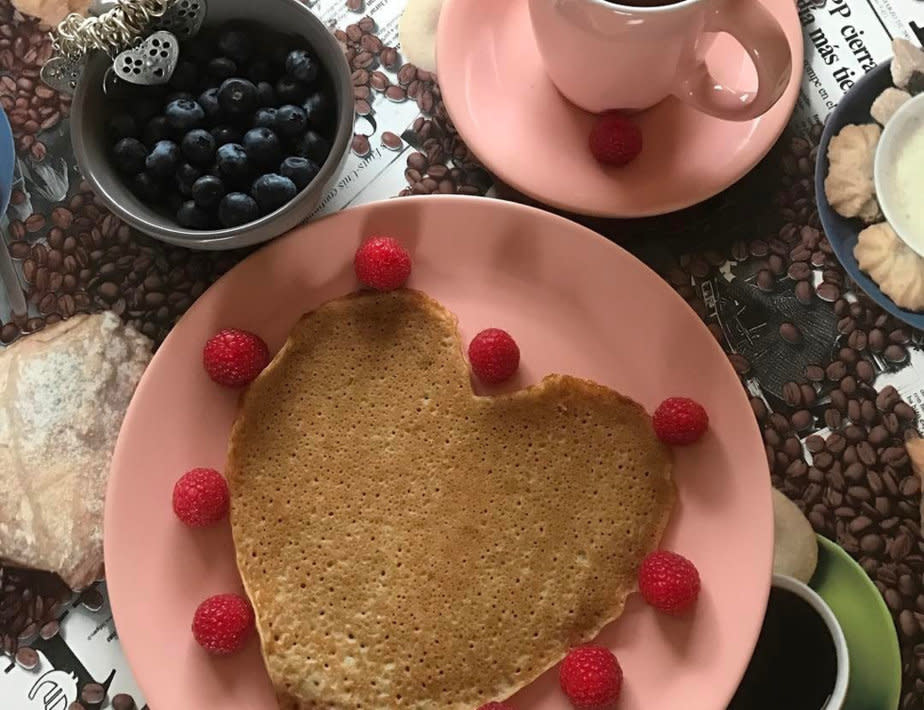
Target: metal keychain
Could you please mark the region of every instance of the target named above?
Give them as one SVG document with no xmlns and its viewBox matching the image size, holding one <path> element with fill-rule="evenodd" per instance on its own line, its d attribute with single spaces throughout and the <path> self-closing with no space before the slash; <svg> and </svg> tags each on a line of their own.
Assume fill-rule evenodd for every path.
<svg viewBox="0 0 924 710">
<path fill-rule="evenodd" d="M 86 17 L 74 12 L 63 19 L 51 36 L 55 55 L 43 66 L 41 77 L 46 84 L 60 92 L 73 94 L 90 52 L 101 51 L 113 58 L 113 63 L 104 80 L 104 88 L 112 83 L 112 75 L 134 84 L 155 85 L 167 83 L 175 69 L 179 54 L 179 42 L 193 36 L 199 31 L 206 15 L 206 0 L 115 0 L 111 8 L 99 15 Z"/>
</svg>

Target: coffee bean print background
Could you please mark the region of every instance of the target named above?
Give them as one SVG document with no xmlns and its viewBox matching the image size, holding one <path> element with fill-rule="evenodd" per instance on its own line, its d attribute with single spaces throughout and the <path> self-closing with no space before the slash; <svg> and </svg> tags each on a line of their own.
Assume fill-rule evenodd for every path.
<svg viewBox="0 0 924 710">
<path fill-rule="evenodd" d="M 39 708 L 51 710 L 134 710 L 148 707 L 135 701 L 140 695 L 121 653 L 106 653 L 106 648 L 118 644 L 109 607 L 100 583 L 78 593 L 71 592 L 55 575 L 6 569 L 0 577 L 0 620 L 5 629 L 0 638 L 5 655 L 0 660 L 0 699 L 5 710 L 30 710 Z"/>
<path fill-rule="evenodd" d="M 709 327 L 740 376 L 762 430 L 772 483 L 796 502 L 818 532 L 838 542 L 859 561 L 883 595 L 895 621 L 903 658 L 902 710 L 924 710 L 924 547 L 919 509 L 921 482 L 912 472 L 903 441 L 918 436 L 916 412 L 888 382 L 912 366 L 923 337 L 890 317 L 852 288 L 822 232 L 814 205 L 812 174 L 820 125 L 786 135 L 755 171 L 730 190 L 695 208 L 663 217 L 629 222 L 571 217 L 621 243 L 659 271 Z M 69 101 L 38 82 L 38 69 L 51 53 L 45 27 L 0 0 L 0 102 L 11 118 L 19 161 L 5 237 L 30 308 L 26 315 L 0 311 L 0 342 L 8 343 L 76 313 L 110 309 L 158 343 L 204 289 L 249 252 L 201 253 L 160 244 L 130 229 L 106 209 L 76 172 L 68 135 Z M 529 201 L 493 179 L 459 137 L 442 103 L 437 76 L 404 62 L 396 42 L 394 3 L 333 0 L 311 6 L 329 21 L 352 68 L 356 113 L 352 154 L 362 167 L 378 163 L 392 196 L 442 194 L 494 195 L 524 202 Z M 99 585 L 75 595 L 52 575 L 0 567 L 0 642 L 9 672 L 43 673 L 51 666 L 77 675 L 77 699 L 69 710 L 136 707 L 133 696 L 114 692 L 113 673 L 89 671 L 58 632 L 74 609 L 97 614 L 105 602 Z M 364 200 L 360 190 L 342 204 Z M 394 111 L 408 119 L 394 127 Z"/>
<path fill-rule="evenodd" d="M 371 154 L 375 140 L 388 151 L 401 151 L 408 146 L 415 149 L 407 155 L 404 175 L 408 185 L 399 192 L 399 196 L 433 194 L 485 195 L 493 183 L 492 178 L 474 156 L 458 134 L 443 104 L 436 75 L 404 62 L 398 49 L 389 45 L 376 34 L 378 26 L 372 17 L 365 16 L 334 32 L 351 66 L 357 122 L 350 150 L 361 159 Z M 390 130 L 377 131 L 375 103 L 383 100 L 393 104 L 414 102 L 420 114 L 400 135 Z M 351 11 L 361 3 L 351 1 L 347 6 Z"/>
</svg>

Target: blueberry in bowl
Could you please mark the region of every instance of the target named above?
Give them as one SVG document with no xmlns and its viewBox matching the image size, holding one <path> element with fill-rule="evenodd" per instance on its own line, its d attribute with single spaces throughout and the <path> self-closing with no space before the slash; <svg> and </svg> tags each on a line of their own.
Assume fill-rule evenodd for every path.
<svg viewBox="0 0 924 710">
<path fill-rule="evenodd" d="M 205 119 L 205 112 L 203 108 L 195 99 L 188 97 L 170 99 L 165 107 L 163 114 L 169 127 L 178 134 L 182 134 L 203 124 Z"/>
<path fill-rule="evenodd" d="M 281 141 L 272 129 L 264 127 L 256 127 L 247 131 L 243 138 L 244 149 L 252 164 L 261 168 L 266 168 L 279 164 L 283 157 L 283 150 Z"/>
<path fill-rule="evenodd" d="M 251 194 L 260 209 L 266 211 L 274 211 L 292 199 L 298 191 L 294 181 L 280 174 L 270 173 L 259 176 L 252 185 Z"/>
<path fill-rule="evenodd" d="M 141 231 L 173 244 L 206 249 L 236 248 L 263 242 L 291 229 L 313 213 L 337 177 L 352 138 L 353 104 L 350 68 L 330 31 L 298 0 L 268 0 L 260 4 L 229 0 L 210 1 L 206 21 L 199 34 L 181 43 L 177 69 L 166 86 L 144 87 L 121 82 L 116 91 L 101 91 L 107 66 L 105 56 L 91 56 L 80 80 L 73 101 L 72 133 L 79 167 L 99 195 L 117 215 Z"/>
<path fill-rule="evenodd" d="M 259 214 L 259 208 L 257 202 L 249 195 L 239 192 L 227 193 L 221 200 L 218 209 L 219 219 L 223 226 L 231 227 L 246 223 L 255 219 Z"/>
<path fill-rule="evenodd" d="M 247 79 L 236 77 L 232 77 L 224 80 L 218 89 L 217 97 L 220 108 L 229 114 L 236 114 L 242 117 L 246 114 L 250 114 L 258 107 L 257 98 L 257 87 Z"/>
<path fill-rule="evenodd" d="M 175 174 L 179 166 L 179 162 L 180 152 L 177 144 L 169 140 L 162 140 L 157 143 L 146 157 L 144 166 L 144 170 L 155 178 L 161 178 L 166 179 Z"/>
<path fill-rule="evenodd" d="M 201 176 L 192 184 L 191 191 L 191 197 L 196 204 L 206 210 L 213 210 L 218 207 L 219 203 L 226 193 L 226 188 L 221 178 L 216 175 L 207 174 Z"/>
<path fill-rule="evenodd" d="M 301 190 L 309 184 L 319 172 L 319 167 L 312 161 L 306 158 L 295 156 L 289 156 L 281 164 L 279 171 L 280 174 L 290 179 L 294 184 L 296 189 Z"/>
<path fill-rule="evenodd" d="M 131 137 L 125 137 L 116 142 L 113 148 L 113 157 L 116 169 L 129 176 L 133 176 L 144 171 L 146 162 L 148 155 L 148 149 L 142 142 L 135 138 Z"/>
<path fill-rule="evenodd" d="M 190 162 L 196 164 L 206 164 L 210 163 L 214 160 L 216 152 L 216 141 L 214 136 L 208 131 L 201 128 L 190 130 L 185 134 L 181 143 L 181 149 L 184 157 Z"/>
</svg>

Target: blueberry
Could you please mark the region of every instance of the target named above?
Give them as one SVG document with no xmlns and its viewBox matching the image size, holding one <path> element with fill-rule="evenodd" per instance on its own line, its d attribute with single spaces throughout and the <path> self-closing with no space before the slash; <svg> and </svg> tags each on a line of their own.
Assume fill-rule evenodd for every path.
<svg viewBox="0 0 924 710">
<path fill-rule="evenodd" d="M 162 197 L 163 191 L 162 185 L 156 178 L 145 172 L 140 172 L 133 177 L 131 185 L 133 192 L 143 201 L 147 203 L 155 203 L 160 201 Z"/>
<path fill-rule="evenodd" d="M 286 70 L 288 74 L 299 81 L 310 84 L 315 81 L 318 75 L 318 63 L 314 56 L 306 50 L 300 49 L 291 51 L 287 56 L 286 61 Z"/>
<path fill-rule="evenodd" d="M 234 61 L 226 57 L 215 57 L 209 61 L 207 67 L 208 73 L 216 79 L 220 80 L 224 80 L 234 76 L 237 72 L 237 66 Z"/>
<path fill-rule="evenodd" d="M 206 164 L 211 162 L 214 158 L 217 145 L 215 139 L 209 131 L 202 129 L 195 129 L 186 133 L 181 142 L 181 147 L 184 157 L 192 163 L 201 164 Z"/>
<path fill-rule="evenodd" d="M 177 167 L 180 155 L 179 147 L 174 142 L 167 140 L 163 140 L 158 142 L 147 156 L 145 163 L 145 167 L 149 173 L 157 177 L 165 178 L 173 174 Z"/>
<path fill-rule="evenodd" d="M 188 99 L 179 99 L 169 103 L 165 110 L 165 116 L 170 127 L 179 132 L 183 133 L 201 125 L 205 118 L 205 111 L 196 101 Z"/>
<path fill-rule="evenodd" d="M 305 131 L 308 125 L 306 112 L 301 108 L 294 105 L 288 104 L 279 108 L 277 114 L 277 126 L 276 130 L 282 135 L 286 137 L 293 137 L 299 135 Z"/>
<path fill-rule="evenodd" d="M 225 189 L 224 185 L 219 177 L 212 175 L 204 175 L 193 183 L 191 192 L 192 197 L 196 204 L 205 209 L 212 209 L 216 207 L 225 193 Z"/>
<path fill-rule="evenodd" d="M 180 60 L 177 64 L 169 82 L 170 86 L 180 91 L 195 92 L 198 87 L 199 77 L 199 72 L 195 63 L 188 60 Z"/>
<path fill-rule="evenodd" d="M 172 138 L 173 133 L 165 116 L 161 115 L 150 119 L 145 126 L 143 133 L 143 141 L 150 149 L 159 141 Z"/>
<path fill-rule="evenodd" d="M 240 78 L 229 78 L 222 83 L 218 92 L 218 99 L 222 108 L 230 113 L 242 114 L 251 112 L 256 108 L 257 100 L 257 90 L 255 85 L 248 80 Z"/>
<path fill-rule="evenodd" d="M 239 64 L 247 61 L 253 53 L 253 42 L 250 33 L 241 29 L 226 29 L 219 34 L 217 45 L 220 51 L 225 55 L 229 57 Z"/>
<path fill-rule="evenodd" d="M 174 101 L 180 100 L 195 101 L 196 97 L 192 93 L 185 91 L 176 91 L 168 94 L 164 102 L 168 104 Z"/>
<path fill-rule="evenodd" d="M 292 181 L 298 190 L 300 190 L 307 186 L 318 173 L 319 169 L 318 165 L 312 161 L 302 157 L 291 156 L 284 159 L 279 169 L 279 173 Z"/>
<path fill-rule="evenodd" d="M 228 143 L 240 143 L 243 137 L 241 131 L 234 127 L 226 125 L 222 125 L 214 128 L 210 131 L 215 139 L 217 145 L 222 145 Z"/>
<path fill-rule="evenodd" d="M 329 141 L 314 131 L 309 129 L 296 143 L 295 150 L 296 155 L 309 159 L 319 165 L 323 164 L 329 153 L 331 147 Z"/>
<path fill-rule="evenodd" d="M 125 137 L 138 137 L 138 125 L 134 117 L 128 114 L 122 113 L 113 116 L 108 120 L 106 128 L 109 139 L 113 142 L 117 142 Z"/>
<path fill-rule="evenodd" d="M 190 200 L 183 203 L 176 212 L 176 220 L 179 225 L 186 228 L 203 230 L 209 228 L 211 224 L 211 220 L 210 215 L 193 201 Z"/>
<path fill-rule="evenodd" d="M 262 81 L 257 84 L 257 105 L 263 107 L 274 107 L 278 105 L 278 98 L 272 84 L 267 81 Z"/>
<path fill-rule="evenodd" d="M 324 128 L 330 125 L 334 119 L 335 110 L 334 103 L 328 93 L 319 91 L 313 93 L 302 103 L 302 107 L 305 111 L 307 116 L 308 122 L 313 128 Z"/>
<path fill-rule="evenodd" d="M 255 200 L 248 195 L 238 192 L 234 192 L 226 195 L 221 199 L 218 210 L 219 221 L 225 227 L 237 226 L 254 220 L 259 217 L 259 208 Z"/>
<path fill-rule="evenodd" d="M 201 93 L 197 101 L 203 109 L 207 120 L 213 123 L 218 122 L 224 115 L 218 100 L 218 88 L 209 88 Z"/>
<path fill-rule="evenodd" d="M 245 72 L 245 76 L 250 80 L 256 84 L 260 82 L 268 81 L 274 77 L 275 73 L 267 59 L 261 58 L 253 61 L 249 64 Z"/>
<path fill-rule="evenodd" d="M 282 149 L 278 136 L 269 128 L 257 127 L 246 132 L 243 139 L 243 145 L 247 155 L 253 163 L 265 167 L 278 165 L 282 155 Z"/>
<path fill-rule="evenodd" d="M 193 184 L 202 176 L 202 171 L 198 168 L 188 163 L 182 163 L 177 170 L 175 177 L 177 189 L 182 196 L 189 197 L 192 193 Z"/>
<path fill-rule="evenodd" d="M 260 108 L 255 113 L 253 119 L 253 125 L 256 127 L 262 127 L 272 129 L 276 128 L 277 114 L 277 109 L 273 108 Z"/>
<path fill-rule="evenodd" d="M 159 113 L 163 104 L 156 98 L 150 96 L 146 97 L 137 97 L 132 100 L 130 104 L 130 111 L 139 124 L 145 123 Z"/>
<path fill-rule="evenodd" d="M 220 146 L 217 151 L 217 167 L 222 177 L 233 183 L 238 184 L 247 181 L 251 174 L 251 164 L 247 153 L 242 145 L 232 143 Z"/>
<path fill-rule="evenodd" d="M 251 194 L 264 214 L 276 210 L 291 200 L 297 194 L 297 188 L 292 180 L 279 174 L 272 173 L 260 176 L 252 185 Z"/>
<path fill-rule="evenodd" d="M 121 172 L 128 175 L 133 175 L 141 172 L 144 168 L 148 152 L 144 144 L 134 138 L 128 137 L 120 140 L 115 144 L 113 151 L 114 161 L 117 169 Z"/>
<path fill-rule="evenodd" d="M 284 103 L 293 104 L 298 104 L 302 102 L 308 94 L 308 88 L 302 83 L 291 77 L 286 76 L 279 79 L 276 83 L 275 89 L 278 100 Z"/>
</svg>

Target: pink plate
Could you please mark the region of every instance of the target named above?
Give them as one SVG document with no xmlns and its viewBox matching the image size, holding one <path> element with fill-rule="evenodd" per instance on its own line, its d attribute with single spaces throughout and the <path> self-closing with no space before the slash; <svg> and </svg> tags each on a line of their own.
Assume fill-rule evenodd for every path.
<svg viewBox="0 0 924 710">
<path fill-rule="evenodd" d="M 215 660 L 196 646 L 189 628 L 196 605 L 210 594 L 241 590 L 228 526 L 193 532 L 176 520 L 170 504 L 174 480 L 196 465 L 223 468 L 228 436 L 236 411 L 237 393 L 212 384 L 202 369 L 201 352 L 205 340 L 221 327 L 235 326 L 256 331 L 277 351 L 299 315 L 356 288 L 351 256 L 362 239 L 377 232 L 396 236 L 411 249 L 414 266 L 410 286 L 427 292 L 458 314 L 464 340 L 487 326 L 503 327 L 515 334 L 523 354 L 522 372 L 513 388 L 537 381 L 549 371 L 590 377 L 634 397 L 651 410 L 667 395 L 685 394 L 700 400 L 711 414 L 711 431 L 700 444 L 677 451 L 676 478 L 680 497 L 664 544 L 690 557 L 701 571 L 703 590 L 695 615 L 680 620 L 659 616 L 633 596 L 622 619 L 604 631 L 602 639 L 617 652 L 627 677 L 621 710 L 652 709 L 717 710 L 729 701 L 754 647 L 769 593 L 773 535 L 769 477 L 762 442 L 743 389 L 713 337 L 680 298 L 650 270 L 626 252 L 583 227 L 535 209 L 492 200 L 460 197 L 425 197 L 387 201 L 340 213 L 289 234 L 247 259 L 204 294 L 169 335 L 145 373 L 126 416 L 115 452 L 105 511 L 105 559 L 111 602 L 125 651 L 152 708 L 220 708 L 224 710 L 270 710 L 276 706 L 255 638 L 238 656 Z M 536 710 L 569 707 L 551 671 L 518 695 L 515 706 Z"/>
<path fill-rule="evenodd" d="M 604 168 L 593 159 L 586 144 L 594 116 L 571 105 L 560 95 L 546 75 L 532 33 L 527 0 L 446 0 L 440 15 L 437 43 L 438 76 L 442 95 L 455 126 L 480 161 L 506 183 L 541 202 L 567 211 L 606 217 L 640 217 L 666 213 L 696 204 L 722 191 L 749 172 L 771 148 L 787 124 L 798 96 L 803 66 L 803 40 L 795 4 L 790 0 L 761 0 L 783 27 L 789 40 L 792 56 L 792 76 L 783 96 L 771 110 L 758 119 L 738 123 L 710 117 L 671 97 L 638 116 L 645 146 L 639 158 L 624 168 Z M 756 88 L 756 74 L 742 48 L 726 35 L 719 35 L 706 57 L 713 74 L 724 84 L 743 90 Z"/>
</svg>

